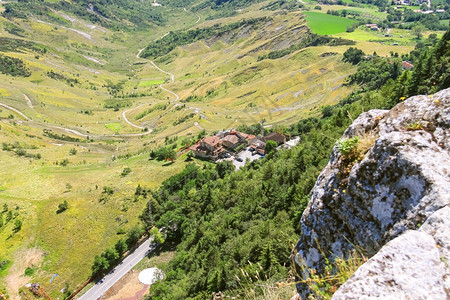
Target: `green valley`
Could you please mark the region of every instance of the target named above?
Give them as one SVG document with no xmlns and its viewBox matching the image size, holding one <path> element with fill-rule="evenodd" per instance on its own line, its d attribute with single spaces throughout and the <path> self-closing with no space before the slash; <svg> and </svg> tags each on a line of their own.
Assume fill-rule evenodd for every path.
<svg viewBox="0 0 450 300">
<path fill-rule="evenodd" d="M 157 266 L 165 272 L 166 278 L 151 287 L 149 299 L 206 299 L 213 292 L 223 291 L 232 296 L 253 292 L 253 299 L 262 299 L 267 290 L 252 287 L 254 283 L 273 286 L 278 282 L 287 282 L 272 299 L 286 299 L 294 294 L 295 287 L 290 279 L 289 256 L 291 247 L 300 231 L 298 224 L 317 176 L 328 160 L 332 147 L 350 121 L 367 109 L 392 107 L 400 98 L 448 87 L 448 50 L 441 40 L 448 41 L 445 25 L 435 29 L 427 18 L 395 13 L 389 5 L 356 1 L 325 3 L 282 0 L 96 1 L 0 1 L 0 248 L 0 291 L 10 299 L 37 299 L 26 285 L 37 281 L 52 299 L 66 299 L 94 274 L 93 280 L 77 297 L 95 284 L 141 236 L 155 226 L 166 229 L 165 242 L 133 269 Z M 275 150 L 235 171 L 231 162 L 214 162 L 194 155 L 187 150 L 205 137 L 225 130 L 238 130 L 251 135 L 282 133 L 288 138 L 300 136 L 300 143 L 288 150 Z M 113 255 L 104 271 L 100 266 L 109 249 Z M 402 64 L 406 60 L 417 68 L 403 72 Z M 448 5 L 441 2 L 438 6 L 448 14 Z M 378 30 L 372 30 L 365 25 L 376 22 Z M 120 241 L 127 244 L 119 252 Z M 345 10 L 352 13 L 326 13 Z M 402 90 L 400 82 L 410 87 Z M 363 51 L 349 52 L 350 47 Z"/>
</svg>

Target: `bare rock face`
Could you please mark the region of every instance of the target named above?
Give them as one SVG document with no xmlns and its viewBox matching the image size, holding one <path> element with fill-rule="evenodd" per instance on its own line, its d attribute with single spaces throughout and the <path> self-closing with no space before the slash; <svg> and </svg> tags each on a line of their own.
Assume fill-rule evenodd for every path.
<svg viewBox="0 0 450 300">
<path fill-rule="evenodd" d="M 443 258 L 448 257 L 450 233 L 450 208 L 446 207 L 433 214 L 422 228 L 418 231 L 410 230 L 389 242 L 374 256 L 365 264 L 359 268 L 355 274 L 333 295 L 333 299 L 365 299 L 369 298 L 386 299 L 392 298 L 399 299 L 448 299 L 449 285 L 448 266 Z M 432 228 L 433 235 L 425 232 Z M 446 239 L 446 241 L 440 240 L 440 238 Z M 436 236 L 438 232 L 440 237 Z"/>
<path fill-rule="evenodd" d="M 324 270 L 324 254 L 329 258 L 345 256 L 356 245 L 374 256 L 356 272 L 352 278 L 335 293 L 335 299 L 367 299 L 373 297 L 404 299 L 426 299 L 429 292 L 432 299 L 450 299 L 450 185 L 450 88 L 433 95 L 412 97 L 388 111 L 374 110 L 362 114 L 345 132 L 343 138 L 359 136 L 359 143 L 369 143 L 369 151 L 352 166 L 350 172 L 344 172 L 345 159 L 335 146 L 329 163 L 320 175 L 313 190 L 310 202 L 301 219 L 302 234 L 292 255 L 300 278 L 307 275 L 304 266 L 320 273 Z M 297 289 L 303 297 L 309 293 L 305 284 L 298 284 Z"/>
</svg>

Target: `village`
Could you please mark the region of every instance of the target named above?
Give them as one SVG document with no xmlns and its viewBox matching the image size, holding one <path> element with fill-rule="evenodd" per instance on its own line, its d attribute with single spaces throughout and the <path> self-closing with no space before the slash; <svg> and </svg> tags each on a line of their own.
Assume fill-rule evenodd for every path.
<svg viewBox="0 0 450 300">
<path fill-rule="evenodd" d="M 212 160 L 216 162 L 225 161 L 232 161 L 233 165 L 238 169 L 244 165 L 247 161 L 251 161 L 262 158 L 266 155 L 266 144 L 270 141 L 274 142 L 279 147 L 286 147 L 288 148 L 298 143 L 299 139 L 293 139 L 289 142 L 287 142 L 287 137 L 282 134 L 275 132 L 260 137 L 250 134 L 243 133 L 235 130 L 218 131 L 215 135 L 208 136 L 200 140 L 194 145 L 189 148 L 196 157 L 206 159 Z"/>
</svg>

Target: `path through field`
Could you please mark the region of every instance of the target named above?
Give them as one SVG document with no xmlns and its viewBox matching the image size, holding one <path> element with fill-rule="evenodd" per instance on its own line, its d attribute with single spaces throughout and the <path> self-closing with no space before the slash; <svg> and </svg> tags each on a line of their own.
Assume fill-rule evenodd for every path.
<svg viewBox="0 0 450 300">
<path fill-rule="evenodd" d="M 30 99 L 26 94 L 23 94 L 25 98 L 26 102 L 27 100 L 27 105 L 32 109 L 34 108 Z"/>
<path fill-rule="evenodd" d="M 143 129 L 145 129 L 145 127 L 140 126 L 133 123 L 128 119 L 126 115 L 127 113 L 145 105 L 148 105 L 152 103 L 150 102 L 146 103 L 143 103 L 138 106 L 127 110 L 122 113 L 122 116 L 125 121 L 126 122 L 130 125 L 136 128 Z M 152 61 L 148 61 L 159 71 L 166 74 L 170 76 L 171 82 L 172 84 L 175 80 L 175 76 L 171 73 L 164 70 L 163 70 Z M 180 99 L 179 95 L 178 95 L 172 91 L 164 87 L 162 83 L 158 86 L 163 90 L 175 96 L 175 99 L 170 102 L 174 102 L 178 101 Z M 136 58 L 141 58 L 140 56 L 145 47 L 138 51 Z M 168 33 L 164 35 L 163 36 L 163 37 L 167 35 Z M 149 131 L 151 131 L 150 128 Z"/>
<path fill-rule="evenodd" d="M 146 135 L 150 134 L 152 130 L 148 128 L 145 132 L 137 133 L 124 134 L 104 135 L 95 135 L 81 132 L 77 130 L 54 125 L 46 124 L 33 120 L 22 112 L 4 103 L 0 103 L 0 105 L 18 114 L 28 121 L 32 124 L 38 124 L 43 127 L 59 129 L 78 136 L 85 138 L 100 138 L 119 137 L 117 138 L 126 137 L 137 137 Z M 145 105 L 152 104 L 150 103 L 144 103 L 132 108 L 127 110 L 122 113 L 122 116 L 125 122 L 134 127 L 143 130 L 147 127 L 140 126 L 135 124 L 128 119 L 126 115 L 129 112 Z M 175 76 L 171 73 L 164 70 L 157 66 L 152 60 L 148 61 L 158 70 L 170 76 L 171 82 L 172 84 L 175 80 Z M 163 90 L 171 94 L 176 98 L 170 102 L 175 102 L 180 99 L 179 95 L 170 90 L 165 88 L 162 83 L 159 87 Z M 28 96 L 24 94 L 27 104 L 30 108 L 34 108 L 31 101 Z M 139 50 L 136 57 L 140 59 L 140 55 L 145 48 Z"/>
</svg>

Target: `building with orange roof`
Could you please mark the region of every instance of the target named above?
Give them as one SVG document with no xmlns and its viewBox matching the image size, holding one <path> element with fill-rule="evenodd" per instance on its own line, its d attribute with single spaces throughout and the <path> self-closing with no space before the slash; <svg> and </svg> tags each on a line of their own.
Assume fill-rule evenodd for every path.
<svg viewBox="0 0 450 300">
<path fill-rule="evenodd" d="M 225 150 L 222 144 L 223 144 L 219 137 L 215 136 L 208 136 L 201 140 L 196 144 L 190 147 L 189 149 L 193 152 L 195 156 L 205 158 L 209 158 L 214 160 L 218 159 L 221 154 L 225 152 Z"/>
</svg>

